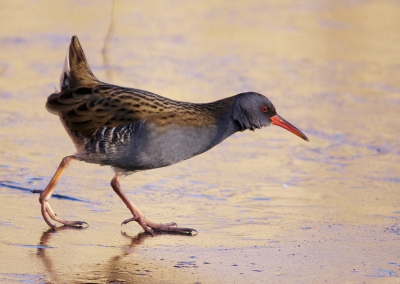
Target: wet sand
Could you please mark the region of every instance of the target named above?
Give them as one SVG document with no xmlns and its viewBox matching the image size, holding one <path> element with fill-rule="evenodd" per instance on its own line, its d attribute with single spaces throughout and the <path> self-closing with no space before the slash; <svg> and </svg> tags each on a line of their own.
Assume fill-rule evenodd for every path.
<svg viewBox="0 0 400 284">
<path fill-rule="evenodd" d="M 400 135 L 400 81 L 400 4 L 395 1 L 302 1 L 248 1 L 239 5 L 226 0 L 211 3 L 146 1 L 132 2 L 89 1 L 82 4 L 70 1 L 8 1 L 0 5 L 0 207 L 0 283 L 340 283 L 400 283 Z M 87 221 L 91 226 L 86 229 L 61 228 L 52 232 L 42 219 L 37 195 L 30 194 L 31 190 L 45 188 L 63 157 L 74 153 L 74 148 L 57 117 L 48 113 L 44 107 L 47 96 L 56 88 L 70 38 L 74 33 L 79 37 L 95 75 L 103 81 L 143 89 L 178 100 L 197 102 L 208 102 L 246 91 L 260 92 L 271 99 L 279 114 L 302 130 L 310 139 L 309 143 L 277 127 L 237 133 L 209 152 L 170 167 L 134 174 L 123 179 L 120 184 L 149 219 L 161 222 L 175 221 L 181 226 L 197 228 L 199 235 L 192 237 L 163 234 L 147 235 L 134 222 L 121 227 L 120 223 L 131 215 L 109 186 L 113 173 L 110 168 L 78 162 L 72 163 L 63 176 L 50 203 L 60 217 Z"/>
</svg>

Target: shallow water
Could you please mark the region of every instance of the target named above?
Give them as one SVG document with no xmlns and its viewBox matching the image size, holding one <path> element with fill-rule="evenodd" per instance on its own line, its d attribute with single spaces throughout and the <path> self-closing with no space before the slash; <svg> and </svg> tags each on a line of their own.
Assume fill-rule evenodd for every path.
<svg viewBox="0 0 400 284">
<path fill-rule="evenodd" d="M 8 1 L 0 5 L 0 201 L 0 283 L 120 283 L 324 283 L 398 283 L 400 274 L 400 135 L 400 84 L 398 78 L 400 63 L 400 4 L 396 1 L 299 1 L 250 1 L 234 4 L 230 1 L 196 2 L 139 1 L 134 3 L 105 1 L 69 2 L 35 1 Z M 152 237 L 144 234 L 138 225 L 131 223 L 120 228 L 121 221 L 129 217 L 129 212 L 108 185 L 114 173 L 110 168 L 78 162 L 72 163 L 61 179 L 50 202 L 60 217 L 88 221 L 90 227 L 83 230 L 63 228 L 51 232 L 41 217 L 38 196 L 29 192 L 34 189 L 44 189 L 62 158 L 75 152 L 73 146 L 57 117 L 48 113 L 44 107 L 47 96 L 56 88 L 70 37 L 74 34 L 78 35 L 94 72 L 99 79 L 116 84 L 144 89 L 178 100 L 201 102 L 213 101 L 245 91 L 257 91 L 269 97 L 281 115 L 302 130 L 310 139 L 310 144 L 277 127 L 236 134 L 205 154 L 170 167 L 135 174 L 122 179 L 121 186 L 150 219 L 161 222 L 176 221 L 180 226 L 197 228 L 199 235 L 192 237 L 162 234 Z"/>
</svg>

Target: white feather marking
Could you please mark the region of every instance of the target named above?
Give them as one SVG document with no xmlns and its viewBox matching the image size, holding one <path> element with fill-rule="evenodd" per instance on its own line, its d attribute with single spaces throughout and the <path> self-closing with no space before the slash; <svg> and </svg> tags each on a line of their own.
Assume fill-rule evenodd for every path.
<svg viewBox="0 0 400 284">
<path fill-rule="evenodd" d="M 116 127 L 112 127 L 111 129 L 110 127 L 108 134 L 108 138 L 110 141 L 111 143 L 113 135 L 115 128 Z"/>
<path fill-rule="evenodd" d="M 104 138 L 104 134 L 106 130 L 106 127 L 103 127 L 101 133 L 101 140 L 105 139 Z"/>
<path fill-rule="evenodd" d="M 60 78 L 60 85 L 61 91 L 69 88 L 70 67 L 69 55 L 69 51 L 67 51 L 63 68 Z"/>
</svg>

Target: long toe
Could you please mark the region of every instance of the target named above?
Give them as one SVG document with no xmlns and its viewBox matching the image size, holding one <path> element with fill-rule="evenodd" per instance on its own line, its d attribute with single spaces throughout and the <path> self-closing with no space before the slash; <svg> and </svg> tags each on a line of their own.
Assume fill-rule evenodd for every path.
<svg viewBox="0 0 400 284">
<path fill-rule="evenodd" d="M 42 201 L 41 203 L 41 207 L 42 215 L 47 224 L 54 229 L 56 229 L 56 225 L 52 224 L 50 220 L 51 219 L 66 226 L 78 227 L 81 228 L 85 227 L 85 228 L 89 227 L 89 224 L 83 221 L 70 221 L 59 218 L 54 212 L 47 201 Z"/>
<path fill-rule="evenodd" d="M 190 228 L 188 228 L 172 227 L 168 227 L 154 228 L 152 227 L 154 231 L 168 232 L 171 233 L 181 234 L 188 235 L 192 235 L 194 236 L 198 234 L 197 230 Z"/>
<path fill-rule="evenodd" d="M 143 228 L 143 230 L 152 235 L 153 235 L 153 231 L 173 233 L 179 234 L 192 235 L 197 235 L 198 232 L 194 229 L 190 228 L 181 228 L 176 226 L 178 225 L 174 222 L 166 223 L 156 223 L 151 221 L 144 218 L 131 217 L 131 218 L 124 220 L 120 225 L 124 225 L 130 222 L 135 221 Z"/>
<path fill-rule="evenodd" d="M 83 221 L 68 221 L 64 220 L 63 224 L 66 226 L 70 226 L 74 227 L 83 228 L 83 227 L 88 228 L 89 226 L 89 225 L 87 222 Z"/>
<path fill-rule="evenodd" d="M 138 219 L 136 217 L 132 217 L 130 218 L 129 218 L 125 220 L 121 223 L 121 226 L 133 221 L 136 221 Z"/>
<path fill-rule="evenodd" d="M 150 227 L 155 231 L 167 232 L 181 234 L 193 235 L 197 235 L 197 231 L 195 229 L 189 228 L 183 228 L 177 227 L 177 224 L 173 222 L 169 223 L 165 223 L 163 224 L 152 222 L 148 220 L 146 220 L 146 224 Z"/>
</svg>

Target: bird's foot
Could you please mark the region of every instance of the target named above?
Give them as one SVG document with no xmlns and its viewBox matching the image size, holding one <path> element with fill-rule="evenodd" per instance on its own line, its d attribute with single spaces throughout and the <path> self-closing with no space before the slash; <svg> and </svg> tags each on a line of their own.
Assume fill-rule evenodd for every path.
<svg viewBox="0 0 400 284">
<path fill-rule="evenodd" d="M 70 221 L 62 219 L 57 216 L 56 215 L 50 206 L 47 200 L 44 200 L 44 198 L 42 198 L 42 190 L 33 190 L 32 193 L 41 193 L 41 198 L 40 196 L 39 201 L 41 204 L 41 211 L 43 218 L 48 225 L 53 229 L 57 228 L 56 224 L 52 223 L 51 219 L 66 226 L 77 227 L 81 228 L 84 227 L 89 227 L 89 223 L 82 221 Z"/>
<path fill-rule="evenodd" d="M 192 235 L 197 235 L 198 232 L 194 229 L 188 228 L 183 228 L 177 227 L 177 224 L 173 222 L 167 223 L 161 224 L 163 223 L 156 223 L 146 219 L 145 217 L 134 217 L 127 219 L 122 222 L 121 225 L 124 225 L 132 221 L 136 221 L 146 232 L 152 235 L 153 235 L 153 231 L 165 232 L 181 234 Z"/>
<path fill-rule="evenodd" d="M 42 201 L 42 206 L 41 204 L 42 210 L 42 215 L 45 221 L 51 228 L 56 229 L 56 225 L 52 223 L 51 219 L 66 226 L 77 227 L 81 228 L 84 227 L 89 227 L 88 223 L 84 221 L 70 221 L 62 219 L 56 216 L 56 215 L 51 208 L 48 202 L 46 201 Z"/>
</svg>

